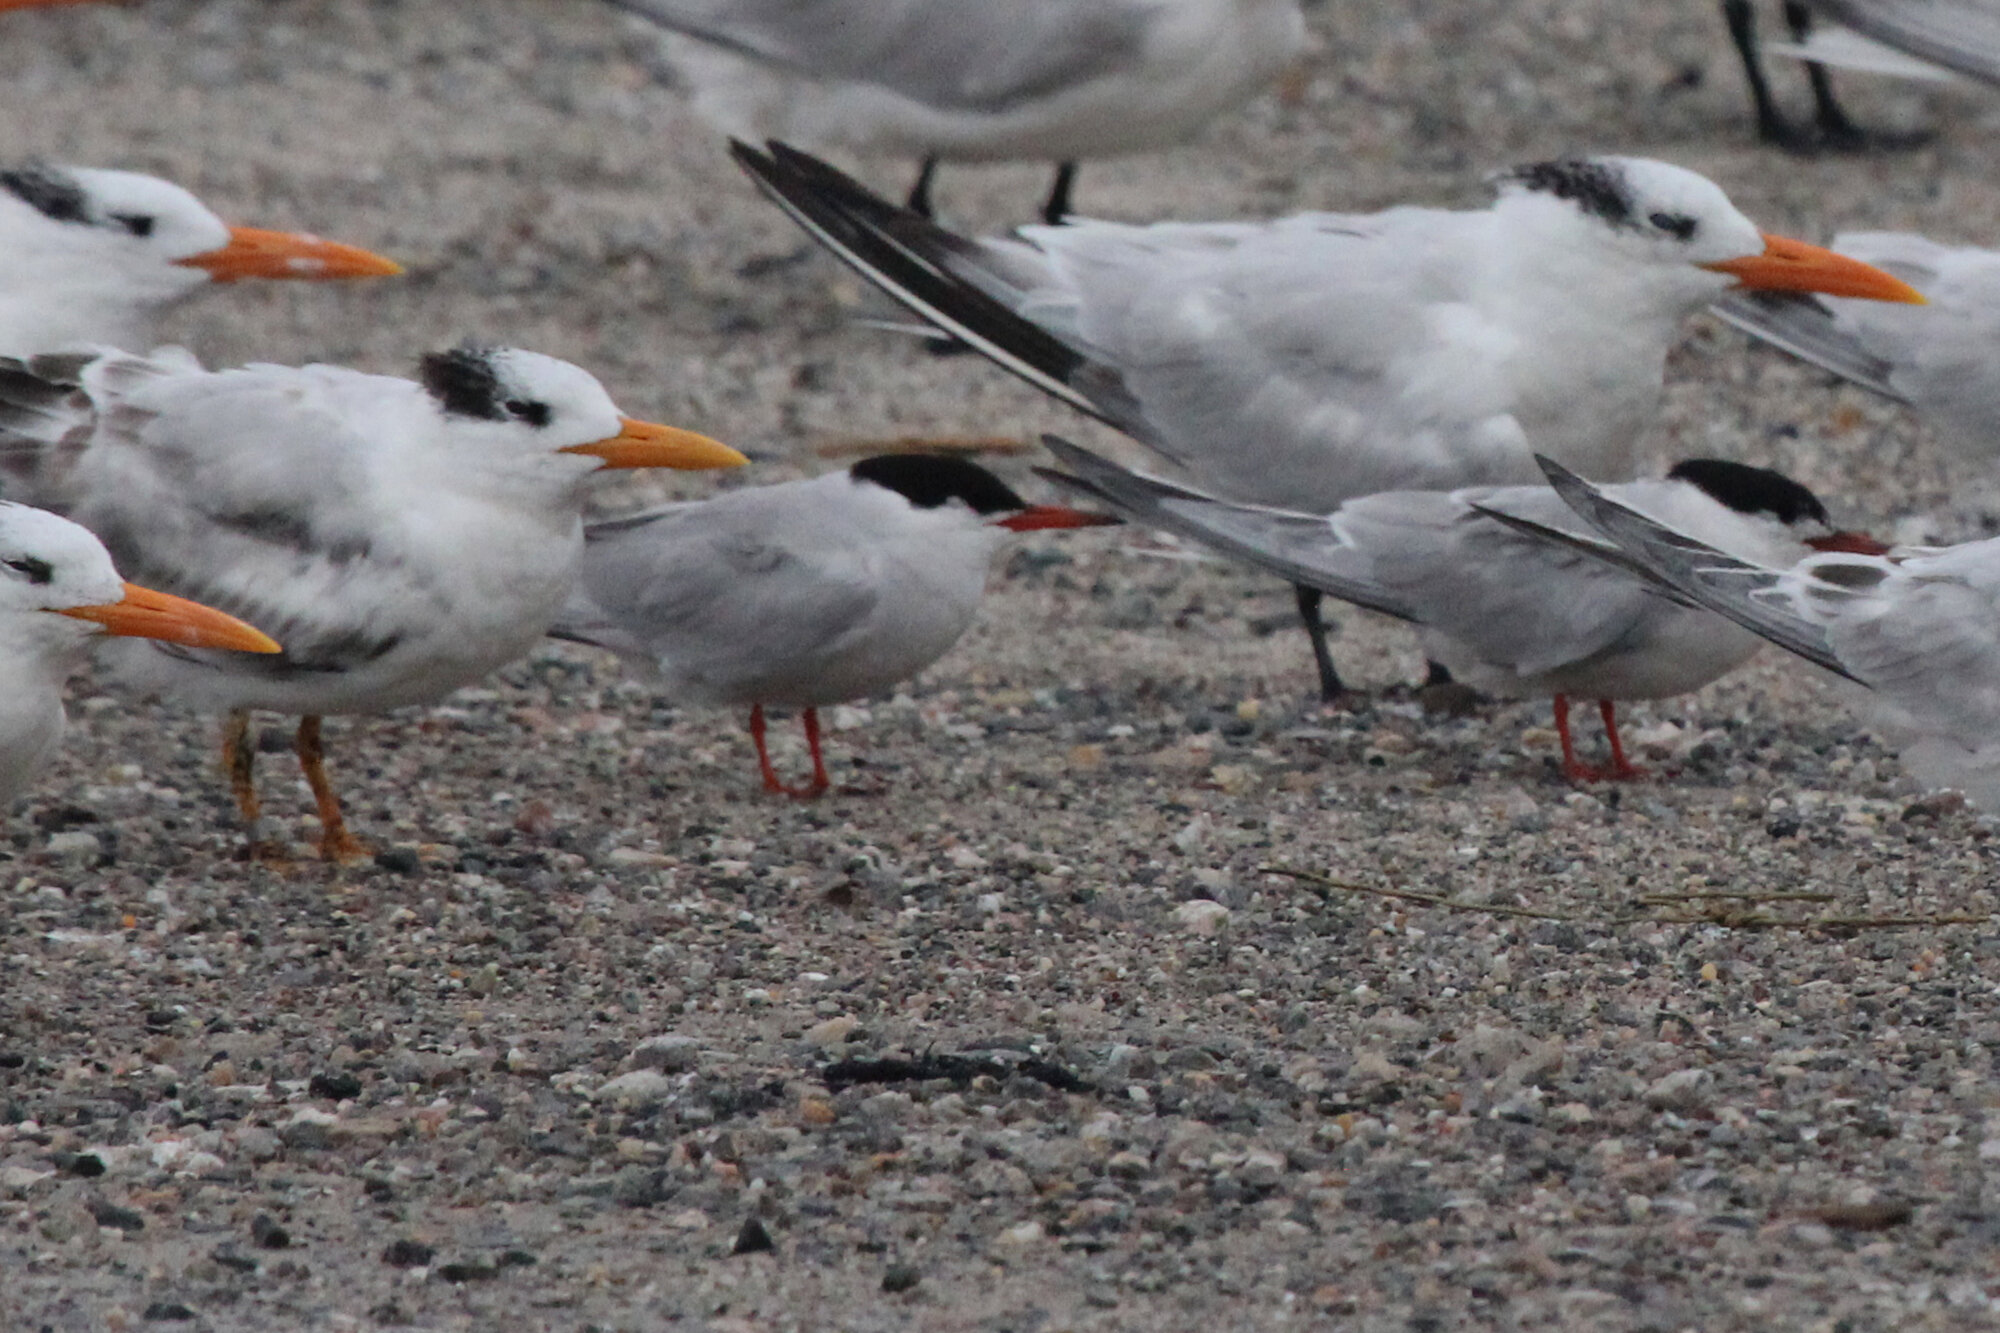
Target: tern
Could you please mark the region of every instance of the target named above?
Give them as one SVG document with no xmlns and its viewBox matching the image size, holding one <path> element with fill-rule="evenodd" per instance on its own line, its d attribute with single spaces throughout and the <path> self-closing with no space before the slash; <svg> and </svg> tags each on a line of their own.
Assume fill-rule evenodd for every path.
<svg viewBox="0 0 2000 1333">
<path fill-rule="evenodd" d="M 1761 645 L 1759 638 L 1706 611 L 1660 595 L 1652 583 L 1594 557 L 1512 529 L 1511 517 L 1590 540 L 1562 499 L 1546 485 L 1383 493 L 1349 501 L 1329 515 L 1242 504 L 1126 470 L 1057 437 L 1044 440 L 1068 474 L 1047 473 L 1133 521 L 1186 537 L 1293 582 L 1419 626 L 1427 654 L 1479 689 L 1509 698 L 1552 696 L 1565 776 L 1575 780 L 1627 779 L 1640 773 L 1628 762 L 1616 726 L 1615 701 L 1674 697 L 1700 688 L 1743 664 Z M 1852 549 L 1866 538 L 1833 529 L 1822 504 L 1807 488 L 1775 471 L 1719 460 L 1694 458 L 1677 464 L 1664 478 L 1612 485 L 1607 492 L 1728 549 L 1759 560 L 1791 562 L 1815 550 Z M 1578 761 L 1568 720 L 1571 696 L 1597 699 L 1612 758 L 1606 769 Z"/>
<path fill-rule="evenodd" d="M 398 275 L 403 270 L 392 261 L 358 248 L 313 236 L 226 225 L 187 190 L 159 178 L 125 171 L 37 164 L 0 170 L 0 355 L 27 356 L 80 344 L 151 347 L 153 318 L 165 308 L 209 286 L 245 279 L 327 280 Z"/>
<path fill-rule="evenodd" d="M 1067 217 L 1078 160 L 1172 147 L 1270 83 L 1298 60 L 1306 37 L 1298 0 L 612 0 L 671 32 L 670 57 L 694 87 L 697 109 L 732 137 L 862 149 L 922 159 L 908 206 L 929 216 L 934 175 L 940 161 L 1042 160 L 1061 164 L 1041 213 L 1051 224 Z"/>
<path fill-rule="evenodd" d="M 550 632 L 558 637 L 607 649 L 657 679 L 673 700 L 750 708 L 750 729 L 765 790 L 805 798 L 820 796 L 831 786 L 822 752 L 817 708 L 875 693 L 928 668 L 965 634 L 982 598 L 991 558 L 1014 532 L 1114 523 L 1118 520 L 1054 505 L 1030 505 L 991 472 L 959 457 L 893 453 L 861 460 L 845 471 L 726 494 L 590 525 L 575 593 Z M 800 707 L 814 771 L 809 784 L 794 789 L 781 782 L 765 746 L 765 707 Z"/>
<path fill-rule="evenodd" d="M 1671 524 L 1637 510 L 1548 460 L 1551 483 L 1578 512 L 1623 549 L 1629 566 L 1781 647 L 1871 690 L 1879 721 L 1912 777 L 1931 788 L 1954 788 L 1985 811 L 2000 812 L 2000 538 L 1938 548 L 1855 549 L 1784 563 L 1740 559 Z"/>
<path fill-rule="evenodd" d="M 2000 250 L 1945 244 L 1911 233 L 1862 232 L 1839 234 L 1834 247 L 1895 273 L 1923 292 L 1929 304 L 1924 308 L 1892 307 L 1872 302 L 1801 296 L 1732 294 L 1715 303 L 1714 313 L 1744 331 L 1890 399 L 1910 404 L 1938 427 L 1942 441 L 1966 457 L 1988 464 L 2000 456 Z"/>
<path fill-rule="evenodd" d="M 0 361 L 0 477 L 25 498 L 65 513 L 97 534 L 134 577 L 227 610 L 279 637 L 285 652 L 259 659 L 162 644 L 121 655 L 126 677 L 165 696 L 227 713 L 223 759 L 255 846 L 259 805 L 252 778 L 249 709 L 301 715 L 296 747 L 322 819 L 321 854 L 344 861 L 364 852 L 346 829 L 321 757 L 321 715 L 381 712 L 436 701 L 533 647 L 570 590 L 583 546 L 581 511 L 586 480 L 600 468 L 737 466 L 744 456 L 699 435 L 622 417 L 600 382 L 575 365 L 523 350 L 464 347 L 423 357 L 415 382 L 324 365 L 206 370 L 178 348 L 145 356 L 102 350 Z"/>
<path fill-rule="evenodd" d="M 1759 232 L 1709 179 L 1647 158 L 1602 157 L 1543 162 L 1501 173 L 1497 202 L 1477 212 L 1404 207 L 1373 215 L 1306 214 L 1271 222 L 1135 225 L 1082 221 L 984 241 L 958 235 L 875 196 L 822 161 L 775 144 L 766 153 L 737 144 L 736 157 L 768 195 L 833 252 L 908 308 L 1043 390 L 1129 434 L 1186 470 L 1196 486 L 1225 498 L 1324 513 L 1372 492 L 1540 482 L 1530 448 L 1554 455 L 1587 475 L 1616 480 L 1636 475 L 1635 445 L 1656 412 L 1667 356 L 1686 318 L 1732 288 L 1822 292 L 1892 301 L 1922 301 L 1901 279 L 1818 247 Z M 1340 692 L 1312 589 L 1299 595 L 1327 698 Z"/>
<path fill-rule="evenodd" d="M 255 654 L 277 653 L 280 646 L 260 631 L 207 607 L 122 581 L 102 543 L 86 529 L 54 514 L 16 503 L 0 502 L 0 682 L 0 808 L 19 794 L 55 750 L 66 726 L 61 689 L 94 641 L 104 635 L 133 636 L 166 641 L 180 647 Z"/>
</svg>

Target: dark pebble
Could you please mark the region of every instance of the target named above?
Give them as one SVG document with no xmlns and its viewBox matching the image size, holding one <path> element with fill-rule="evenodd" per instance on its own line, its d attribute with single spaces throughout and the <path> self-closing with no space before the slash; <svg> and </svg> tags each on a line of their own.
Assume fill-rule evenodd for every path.
<svg viewBox="0 0 2000 1333">
<path fill-rule="evenodd" d="M 196 1318 L 195 1312 L 185 1305 L 175 1302 L 154 1302 L 145 1309 L 144 1318 L 148 1320 L 165 1321 L 190 1321 Z"/>
<path fill-rule="evenodd" d="M 139 1212 L 102 1201 L 91 1203 L 89 1210 L 100 1226 L 136 1233 L 144 1229 L 145 1220 Z"/>
<path fill-rule="evenodd" d="M 105 1174 L 106 1166 L 100 1157 L 93 1153 L 71 1154 L 57 1154 L 57 1160 L 64 1173 L 84 1178 L 96 1178 Z"/>
<path fill-rule="evenodd" d="M 886 1293 L 899 1294 L 913 1289 L 921 1282 L 921 1275 L 918 1269 L 913 1266 L 905 1264 L 892 1264 L 884 1272 L 881 1283 L 881 1289 Z"/>
<path fill-rule="evenodd" d="M 400 1267 L 419 1267 L 429 1264 L 435 1253 L 434 1248 L 417 1241 L 405 1238 L 391 1242 L 382 1253 L 382 1261 L 390 1265 Z"/>
<path fill-rule="evenodd" d="M 257 1246 L 264 1249 L 277 1250 L 290 1248 L 291 1240 L 288 1230 L 267 1214 L 259 1213 L 253 1218 L 250 1228 L 252 1239 Z"/>
<path fill-rule="evenodd" d="M 308 1089 L 311 1096 L 333 1100 L 345 1100 L 359 1096 L 363 1085 L 356 1076 L 346 1073 L 323 1073 L 314 1074 L 309 1082 Z"/>
<path fill-rule="evenodd" d="M 455 1262 L 440 1266 L 435 1271 L 437 1277 L 447 1282 L 456 1283 L 463 1283 L 492 1280 L 498 1275 L 499 1269 L 489 1265 L 478 1263 Z"/>
<path fill-rule="evenodd" d="M 231 1246 L 221 1246 L 212 1252 L 211 1257 L 215 1263 L 240 1273 L 250 1273 L 256 1271 L 258 1266 L 256 1261 L 237 1252 Z"/>
<path fill-rule="evenodd" d="M 415 874 L 422 868 L 420 858 L 414 849 L 401 847 L 388 847 L 377 852 L 374 859 L 378 868 L 400 874 Z"/>
<path fill-rule="evenodd" d="M 732 1249 L 732 1255 L 775 1252 L 777 1247 L 768 1230 L 759 1218 L 751 1217 L 745 1221 L 739 1231 Z"/>
<path fill-rule="evenodd" d="M 538 1263 L 537 1256 L 528 1251 L 516 1248 L 504 1251 L 498 1258 L 497 1267 L 502 1269 L 531 1266 Z"/>
</svg>

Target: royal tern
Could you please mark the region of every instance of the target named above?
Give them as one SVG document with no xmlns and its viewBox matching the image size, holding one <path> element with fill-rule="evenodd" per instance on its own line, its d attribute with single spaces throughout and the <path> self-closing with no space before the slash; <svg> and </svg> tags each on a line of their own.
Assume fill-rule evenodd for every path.
<svg viewBox="0 0 2000 1333">
<path fill-rule="evenodd" d="M 1884 548 L 1815 555 L 1788 566 L 1746 561 L 1721 552 L 1676 527 L 1636 511 L 1551 462 L 1550 479 L 1579 513 L 1624 549 L 1631 566 L 1791 652 L 1867 687 L 1884 734 L 1899 747 L 1908 774 L 1928 787 L 1958 789 L 1983 810 L 2000 813 L 2000 538 L 1940 548 Z"/>
<path fill-rule="evenodd" d="M 1812 0 L 1814 9 L 1863 37 L 1921 63 L 1990 84 L 2000 84 L 2000 8 L 1990 0 Z"/>
<path fill-rule="evenodd" d="M 122 582 L 103 544 L 83 527 L 49 512 L 0 501 L 0 682 L 0 808 L 11 802 L 51 755 L 65 730 L 62 687 L 93 641 L 106 634 L 164 640 L 179 646 L 262 654 L 279 652 L 279 645 L 257 630 L 208 607 Z"/>
<path fill-rule="evenodd" d="M 1869 146 L 1875 139 L 1855 125 L 1836 100 L 1827 66 L 1841 62 L 1826 57 L 1851 46 L 1854 35 L 1850 30 L 1815 23 L 1815 5 L 1802 0 L 1784 0 L 1781 11 L 1793 40 L 1789 43 L 1760 43 L 1753 0 L 1721 0 L 1722 13 L 1745 73 L 1753 100 L 1759 135 L 1763 141 L 1797 152 L 1811 152 L 1823 148 L 1854 150 Z M 1810 132 L 1796 127 L 1779 111 L 1763 67 L 1762 55 L 1766 52 L 1790 56 L 1804 61 L 1814 101 L 1814 125 Z"/>
<path fill-rule="evenodd" d="M 1270 83 L 1299 58 L 1306 36 L 1298 0 L 612 0 L 671 31 L 670 58 L 695 88 L 696 108 L 734 138 L 869 150 L 923 159 L 908 206 L 929 216 L 932 178 L 939 161 L 1041 160 L 1061 164 L 1042 214 L 1051 223 L 1067 217 L 1077 161 L 1170 147 Z"/>
<path fill-rule="evenodd" d="M 40 164 L 0 170 L 0 354 L 26 356 L 80 344 L 150 347 L 153 319 L 162 309 L 210 285 L 250 278 L 312 280 L 388 276 L 402 272 L 397 264 L 366 251 L 313 236 L 226 225 L 187 190 L 155 177 L 124 171 Z"/>
<path fill-rule="evenodd" d="M 320 716 L 330 713 L 374 713 L 434 701 L 525 652 L 538 640 L 570 589 L 581 553 L 583 484 L 600 467 L 733 467 L 743 456 L 699 435 L 622 418 L 601 384 L 579 367 L 528 351 L 468 347 L 424 357 L 418 382 L 323 365 L 206 371 L 176 348 L 144 356 L 104 350 L 0 362 L 0 475 L 17 494 L 66 513 L 96 533 L 134 577 L 226 609 L 270 631 L 286 645 L 282 655 L 254 659 L 151 644 L 118 663 L 136 684 L 229 715 L 224 758 L 254 841 L 258 808 L 245 737 L 252 708 L 303 716 L 296 745 L 322 818 L 322 853 L 337 860 L 358 854 L 320 762 Z"/>
<path fill-rule="evenodd" d="M 1939 428 L 1942 440 L 1965 456 L 1987 463 L 2000 457 L 2000 251 L 1940 243 L 1909 233 L 1846 233 L 1835 238 L 1834 247 L 1898 274 L 1924 293 L 1930 304 L 1920 309 L 1819 297 L 1731 294 L 1712 307 L 1718 316 L 1761 339 L 1884 396 L 1913 405 Z"/>
<path fill-rule="evenodd" d="M 1049 473 L 1125 517 L 1194 540 L 1286 579 L 1421 627 L 1426 654 L 1478 689 L 1507 697 L 1552 697 L 1565 775 L 1580 780 L 1633 777 L 1616 728 L 1615 701 L 1668 698 L 1696 690 L 1743 664 L 1760 645 L 1759 638 L 1705 612 L 1660 595 L 1651 583 L 1598 559 L 1513 530 L 1496 515 L 1515 516 L 1589 540 L 1562 499 L 1546 485 L 1381 493 L 1349 501 L 1329 515 L 1242 504 L 1131 472 L 1065 441 L 1048 436 L 1046 443 L 1068 473 Z M 1680 462 L 1663 478 L 1607 486 L 1607 492 L 1728 549 L 1760 560 L 1790 562 L 1818 549 L 1850 546 L 1854 535 L 1834 531 L 1818 498 L 1782 473 L 1721 460 L 1701 459 Z M 1570 696 L 1597 699 L 1612 758 L 1608 769 L 1585 765 L 1576 758 L 1569 722 Z"/>
<path fill-rule="evenodd" d="M 926 454 L 879 455 L 817 478 L 741 490 L 589 526 L 577 589 L 551 631 L 558 637 L 603 647 L 663 681 L 664 694 L 679 702 L 750 707 L 750 728 L 766 790 L 811 798 L 829 789 L 816 708 L 873 694 L 924 669 L 950 649 L 969 627 L 981 599 L 991 558 L 1014 532 L 1116 522 L 1060 506 L 1031 506 L 995 475 L 964 459 Z M 765 706 L 800 707 L 814 770 L 810 785 L 793 790 L 780 782 L 765 745 Z"/>
<path fill-rule="evenodd" d="M 1307 214 L 1273 222 L 1133 225 L 1098 222 L 1021 229 L 1014 238 L 975 241 L 883 201 L 823 162 L 776 144 L 765 153 L 737 144 L 737 158 L 772 199 L 852 267 L 917 313 L 1050 394 L 1128 433 L 1185 469 L 1199 487 L 1231 499 L 1323 512 L 1372 492 L 1538 482 L 1530 446 L 1608 480 L 1634 475 L 1634 448 L 1656 411 L 1666 358 L 1684 319 L 1731 288 L 1819 291 L 1887 300 L 1922 300 L 1898 278 L 1819 248 L 1759 232 L 1710 180 L 1660 161 L 1611 157 L 1544 162 L 1501 174 L 1493 206 L 1469 213 L 1408 207 L 1372 215 Z M 1318 625 L 1316 593 L 1300 593 L 1326 696 L 1341 690 Z"/>
</svg>

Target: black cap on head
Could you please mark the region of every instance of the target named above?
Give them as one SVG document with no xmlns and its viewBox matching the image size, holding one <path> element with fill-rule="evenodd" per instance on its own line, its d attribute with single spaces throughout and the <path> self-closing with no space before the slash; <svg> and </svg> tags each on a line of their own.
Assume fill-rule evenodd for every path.
<svg viewBox="0 0 2000 1333">
<path fill-rule="evenodd" d="M 420 361 L 420 381 L 447 414 L 486 420 L 506 420 L 509 414 L 504 406 L 506 392 L 492 362 L 490 349 L 469 344 L 448 351 L 426 354 Z"/>
<path fill-rule="evenodd" d="M 21 167 L 0 171 L 0 187 L 54 221 L 86 223 L 90 221 L 85 191 L 75 179 L 58 168 L 38 163 L 31 163 Z"/>
<path fill-rule="evenodd" d="M 934 509 L 956 498 L 981 516 L 1026 509 L 1026 502 L 1000 479 L 982 467 L 956 456 L 921 453 L 876 455 L 858 462 L 849 469 L 851 477 L 878 485 L 902 495 L 915 508 Z"/>
<path fill-rule="evenodd" d="M 1499 179 L 1503 183 L 1513 183 L 1528 191 L 1545 193 L 1574 202 L 1581 211 L 1618 227 L 1637 225 L 1633 216 L 1634 202 L 1629 182 L 1615 164 L 1589 159 L 1561 159 L 1523 165 L 1504 173 Z"/>
<path fill-rule="evenodd" d="M 1809 519 L 1830 526 L 1828 515 L 1819 499 L 1806 487 L 1777 471 L 1716 459 L 1692 459 L 1676 464 L 1668 474 L 1669 479 L 1685 480 L 1725 506 L 1743 514 L 1769 514 L 1788 525 Z"/>
</svg>

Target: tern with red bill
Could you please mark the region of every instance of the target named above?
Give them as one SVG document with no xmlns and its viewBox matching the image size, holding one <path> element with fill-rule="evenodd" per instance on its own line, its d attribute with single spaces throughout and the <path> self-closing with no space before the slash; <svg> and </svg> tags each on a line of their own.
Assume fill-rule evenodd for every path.
<svg viewBox="0 0 2000 1333">
<path fill-rule="evenodd" d="M 817 708 L 877 693 L 923 670 L 949 650 L 969 628 L 983 595 L 991 559 L 1015 532 L 1116 523 L 1116 519 L 1059 506 L 1030 505 L 994 474 L 960 457 L 893 453 L 864 459 L 843 472 L 721 495 L 590 525 L 577 589 L 551 632 L 558 637 L 606 648 L 660 681 L 668 698 L 698 704 L 750 707 L 750 726 L 766 791 L 816 798 L 832 786 L 823 758 Z M 796 789 L 781 783 L 765 746 L 765 707 L 800 707 L 813 765 L 811 782 Z"/>
<path fill-rule="evenodd" d="M 36 164 L 0 170 L 0 354 L 26 356 L 81 344 L 151 347 L 154 317 L 167 307 L 213 285 L 248 279 L 327 280 L 388 276 L 402 272 L 394 262 L 353 246 L 306 235 L 227 225 L 185 189 L 155 177 L 124 171 Z"/>
<path fill-rule="evenodd" d="M 21 792 L 58 746 L 66 724 L 62 701 L 63 684 L 94 642 L 104 636 L 132 636 L 225 653 L 274 654 L 280 646 L 263 633 L 227 615 L 198 604 L 122 581 L 102 543 L 85 528 L 49 512 L 0 501 L 0 683 L 0 808 Z"/>
<path fill-rule="evenodd" d="M 1476 212 L 1403 207 L 1372 215 L 1307 214 L 1270 222 L 1134 225 L 1086 220 L 983 241 L 955 234 L 877 197 L 816 158 L 773 144 L 768 152 L 737 145 L 737 159 L 771 198 L 842 259 L 920 316 L 1047 392 L 1124 431 L 1183 468 L 1197 487 L 1223 498 L 1324 513 L 1378 491 L 1540 483 L 1530 449 L 1560 458 L 1587 475 L 1620 481 L 1636 474 L 1635 446 L 1656 414 L 1666 358 L 1686 319 L 1732 288 L 1822 292 L 1908 303 L 1923 298 L 1891 274 L 1820 248 L 1761 233 L 1709 179 L 1648 158 L 1599 157 L 1543 162 L 1501 173 L 1497 202 Z M 1318 593 L 1301 588 L 1301 609 L 1313 634 L 1324 695 L 1342 690 L 1318 626 Z"/>
<path fill-rule="evenodd" d="M 1762 645 L 1758 636 L 1682 599 L 1661 595 L 1654 581 L 1619 567 L 1617 550 L 1584 526 L 1550 486 L 1475 487 L 1449 492 L 1386 492 L 1348 501 L 1329 516 L 1243 504 L 1135 473 L 1051 436 L 1045 440 L 1064 470 L 1047 474 L 1124 517 L 1193 540 L 1292 582 L 1418 626 L 1427 654 L 1476 687 L 1504 697 L 1552 697 L 1565 774 L 1574 780 L 1627 779 L 1639 774 L 1626 757 L 1616 726 L 1616 701 L 1670 698 L 1696 690 L 1740 666 Z M 1720 460 L 1692 459 L 1677 464 L 1665 477 L 1608 486 L 1604 491 L 1727 550 L 1758 560 L 1790 563 L 1817 550 L 1885 549 L 1858 534 L 1833 529 L 1823 505 L 1807 488 L 1775 471 Z M 1604 768 L 1578 761 L 1568 720 L 1571 697 L 1597 700 L 1612 758 Z"/>
<path fill-rule="evenodd" d="M 587 480 L 601 468 L 739 466 L 742 454 L 693 433 L 622 417 L 599 381 L 572 364 L 517 349 L 466 347 L 425 357 L 415 382 L 328 366 L 255 365 L 211 373 L 173 348 L 144 357 L 105 350 L 0 361 L 0 479 L 11 491 L 69 515 L 97 534 L 134 577 L 233 612 L 279 637 L 284 653 L 256 658 L 156 643 L 121 655 L 126 676 L 171 698 L 230 713 L 224 758 L 254 841 L 259 807 L 251 776 L 249 709 L 302 715 L 296 746 L 319 808 L 322 854 L 333 860 L 359 856 L 321 763 L 320 716 L 331 713 L 367 714 L 434 702 L 529 650 L 540 638 L 574 582 L 583 546 L 581 513 Z"/>
<path fill-rule="evenodd" d="M 1679 596 L 1723 615 L 1777 646 L 1867 688 L 1877 724 L 1899 751 L 1908 774 L 1926 787 L 1956 789 L 1986 812 L 2000 813 L 2000 538 L 1936 548 L 1853 545 L 1791 562 L 1749 560 L 1719 549 L 1676 524 L 1637 510 L 1612 493 L 1545 459 L 1551 483 L 1576 512 L 1622 549 L 1626 565 Z"/>
</svg>

